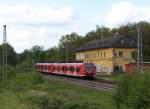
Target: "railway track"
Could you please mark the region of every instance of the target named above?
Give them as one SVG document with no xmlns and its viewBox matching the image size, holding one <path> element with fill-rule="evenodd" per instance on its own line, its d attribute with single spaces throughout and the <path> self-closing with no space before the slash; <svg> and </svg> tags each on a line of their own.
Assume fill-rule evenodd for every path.
<svg viewBox="0 0 150 109">
<path fill-rule="evenodd" d="M 44 78 L 56 80 L 58 81 L 62 81 L 67 83 L 74 84 L 86 87 L 93 88 L 98 90 L 109 91 L 113 91 L 114 88 L 115 90 L 116 85 L 109 83 L 102 82 L 94 80 L 90 80 L 80 79 L 68 77 L 66 77 L 55 75 L 49 74 L 51 75 L 47 74 L 41 74 Z"/>
</svg>

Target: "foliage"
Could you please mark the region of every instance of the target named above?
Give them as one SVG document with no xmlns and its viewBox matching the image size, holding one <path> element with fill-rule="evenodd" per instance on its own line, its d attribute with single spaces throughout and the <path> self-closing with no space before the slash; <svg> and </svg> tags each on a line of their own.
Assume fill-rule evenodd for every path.
<svg viewBox="0 0 150 109">
<path fill-rule="evenodd" d="M 150 61 L 150 36 L 149 38 L 150 32 L 150 23 L 146 22 L 140 22 L 138 23 L 129 23 L 125 25 L 121 25 L 120 27 L 111 29 L 107 27 L 103 26 L 96 26 L 96 29 L 89 32 L 84 36 L 78 35 L 78 34 L 74 32 L 70 34 L 63 35 L 60 39 L 58 45 L 59 46 L 52 47 L 47 50 L 43 50 L 43 47 L 37 45 L 32 47 L 30 50 L 26 50 L 22 53 L 20 55 L 19 53 L 21 62 L 20 63 L 27 67 L 31 67 L 33 64 L 33 62 L 65 62 L 66 60 L 66 55 L 67 55 L 68 62 L 74 62 L 76 58 L 76 49 L 82 45 L 82 44 L 87 43 L 92 40 L 93 40 L 110 37 L 117 36 L 119 36 L 117 35 L 125 37 L 128 36 L 137 37 L 137 25 L 139 24 L 141 25 L 141 29 L 144 47 L 143 52 L 144 52 L 143 55 L 144 61 Z M 136 55 L 135 54 L 134 59 L 136 59 Z"/>
<path fill-rule="evenodd" d="M 53 47 L 49 49 L 45 52 L 45 55 L 44 62 L 60 62 L 61 58 L 61 56 L 60 51 L 58 47 Z"/>
<path fill-rule="evenodd" d="M 143 42 L 144 47 L 143 50 L 143 57 L 144 61 L 150 61 L 150 36 L 150 23 L 146 22 L 140 22 L 138 23 L 129 23 L 125 25 L 121 25 L 120 27 L 111 29 L 107 27 L 103 26 L 99 26 L 97 25 L 95 30 L 92 30 L 85 34 L 87 35 L 83 36 L 79 35 L 78 34 L 74 32 L 69 34 L 63 35 L 60 39 L 58 43 L 58 46 L 52 47 L 46 50 L 44 50 L 42 46 L 36 45 L 32 47 L 33 48 L 27 50 L 27 49 L 22 53 L 18 54 L 14 51 L 13 46 L 12 48 L 10 44 L 7 44 L 8 63 L 8 64 L 16 66 L 14 65 L 18 64 L 23 66 L 26 68 L 33 68 L 33 65 L 37 62 L 65 62 L 66 60 L 66 55 L 68 58 L 68 62 L 74 62 L 76 59 L 76 49 L 85 43 L 87 43 L 92 40 L 95 40 L 103 38 L 112 37 L 115 35 L 123 36 L 124 37 L 128 36 L 137 37 L 137 25 L 139 24 L 141 25 L 141 29 Z M 0 65 L 2 65 L 2 52 L 0 54 Z M 4 45 L 0 45 L 0 51 L 2 51 Z M 136 57 L 135 55 L 134 58 Z"/>
<path fill-rule="evenodd" d="M 72 34 L 68 34 L 62 37 L 59 42 L 59 46 L 61 61 L 65 62 L 66 51 L 68 55 L 68 62 L 72 62 L 76 60 L 76 49 L 81 46 L 81 45 L 83 41 L 82 40 L 83 38 L 76 33 L 70 33 Z"/>
<path fill-rule="evenodd" d="M 114 97 L 115 102 L 118 109 L 149 109 L 150 107 L 150 78 L 149 80 L 150 76 L 150 73 L 148 72 L 147 72 L 143 74 L 136 74 L 128 76 L 124 76 L 122 79 L 122 80 L 119 85 L 116 93 Z"/>
<path fill-rule="evenodd" d="M 7 63 L 11 65 L 16 65 L 17 64 L 16 59 L 17 61 L 17 57 L 15 56 L 17 56 L 16 52 L 15 52 L 13 47 L 9 44 L 5 44 L 4 46 L 8 47 L 7 48 L 7 60 L 8 62 Z M 4 64 L 3 63 L 3 52 L 2 54 L 3 49 L 3 45 L 1 45 L 0 46 L 0 52 L 1 50 L 0 57 L 0 65 Z"/>
<path fill-rule="evenodd" d="M 0 83 L 0 85 L 3 84 L 3 87 L 1 88 L 0 95 L 0 108 L 5 109 L 56 109 L 84 109 L 82 108 L 91 109 L 115 109 L 112 103 L 111 94 L 111 93 L 100 91 L 95 90 L 88 88 L 75 85 L 68 84 L 61 82 L 53 80 L 46 80 L 41 77 L 42 76 L 37 73 L 33 72 L 30 72 L 26 73 L 16 73 L 16 75 L 14 78 L 10 79 L 9 80 L 2 83 Z"/>
<path fill-rule="evenodd" d="M 8 79 L 10 79 L 14 77 L 15 76 L 15 72 L 14 68 L 10 65 L 7 65 L 7 75 Z M 3 75 L 3 69 L 4 68 L 0 67 L 0 81 L 2 81 Z"/>
<path fill-rule="evenodd" d="M 96 28 L 97 29 L 90 32 L 85 35 L 85 41 L 87 42 L 92 40 L 105 38 L 110 37 L 112 37 L 115 32 L 116 31 L 111 31 L 111 29 L 107 27 L 101 26 L 101 27 L 97 25 Z"/>
</svg>

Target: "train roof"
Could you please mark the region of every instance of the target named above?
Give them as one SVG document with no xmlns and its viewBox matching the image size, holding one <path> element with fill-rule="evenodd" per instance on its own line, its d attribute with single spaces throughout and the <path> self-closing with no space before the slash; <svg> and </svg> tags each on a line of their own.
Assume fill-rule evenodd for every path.
<svg viewBox="0 0 150 109">
<path fill-rule="evenodd" d="M 72 64 L 88 64 L 86 63 L 36 63 L 36 65 L 41 64 L 48 64 L 46 65 L 51 64 L 56 64 L 54 65 L 59 64 L 67 64 L 65 65 L 69 64 L 72 65 L 70 64 L 74 65 Z M 90 64 L 92 63 L 87 63 Z"/>
</svg>

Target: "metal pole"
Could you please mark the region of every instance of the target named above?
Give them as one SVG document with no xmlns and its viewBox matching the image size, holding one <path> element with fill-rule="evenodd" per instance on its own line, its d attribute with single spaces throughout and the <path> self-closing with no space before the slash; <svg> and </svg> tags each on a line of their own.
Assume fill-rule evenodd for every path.
<svg viewBox="0 0 150 109">
<path fill-rule="evenodd" d="M 139 74 L 140 70 L 140 24 L 138 24 L 138 33 L 137 42 L 138 40 L 137 45 L 138 49 L 137 56 L 137 69 Z"/>
<path fill-rule="evenodd" d="M 141 36 L 140 39 L 140 58 L 141 70 L 140 72 L 143 73 L 143 42 L 142 35 L 143 27 L 141 28 L 142 30 L 140 33 L 141 33 L 140 36 Z"/>
<path fill-rule="evenodd" d="M 7 80 L 7 43 L 6 30 L 6 25 L 4 25 L 3 34 L 3 80 Z"/>
<path fill-rule="evenodd" d="M 66 41 L 66 64 L 68 61 L 68 43 Z"/>
<path fill-rule="evenodd" d="M 80 61 L 84 62 L 85 60 L 85 50 L 84 52 L 85 48 L 85 38 L 84 37 L 82 38 L 83 42 L 82 40 L 83 46 L 83 50 L 82 57 Z"/>
<path fill-rule="evenodd" d="M 3 80 L 5 80 L 5 46 L 3 42 Z M 3 41 L 4 43 L 4 40 Z"/>
<path fill-rule="evenodd" d="M 34 71 L 35 68 L 35 60 L 33 59 L 32 65 L 34 65 L 32 67 Z"/>
<path fill-rule="evenodd" d="M 18 59 L 19 57 L 19 62 L 18 62 L 20 66 L 20 54 L 17 56 L 19 56 Z"/>
</svg>

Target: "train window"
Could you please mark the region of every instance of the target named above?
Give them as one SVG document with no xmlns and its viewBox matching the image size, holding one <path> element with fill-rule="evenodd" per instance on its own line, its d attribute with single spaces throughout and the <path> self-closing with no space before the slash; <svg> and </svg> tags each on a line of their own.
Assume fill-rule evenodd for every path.
<svg viewBox="0 0 150 109">
<path fill-rule="evenodd" d="M 60 67 L 58 65 L 57 68 L 58 72 L 60 69 Z"/>
<path fill-rule="evenodd" d="M 55 66 L 53 66 L 53 70 L 55 71 Z"/>
<path fill-rule="evenodd" d="M 94 67 L 94 65 L 90 63 L 86 63 L 85 66 L 86 71 L 93 71 Z"/>
<path fill-rule="evenodd" d="M 76 69 L 77 72 L 80 72 L 80 68 L 78 66 Z"/>
<path fill-rule="evenodd" d="M 73 72 L 75 70 L 73 66 L 72 69 Z"/>
<path fill-rule="evenodd" d="M 70 71 L 74 71 L 75 70 L 74 67 L 70 67 L 69 70 Z"/>
<path fill-rule="evenodd" d="M 68 70 L 71 71 L 71 67 L 69 67 Z"/>
<path fill-rule="evenodd" d="M 47 67 L 46 64 L 44 68 L 46 71 Z"/>
<path fill-rule="evenodd" d="M 67 71 L 67 67 L 64 67 L 64 71 Z"/>
<path fill-rule="evenodd" d="M 51 68 L 50 64 L 49 66 L 48 64 L 48 70 L 52 69 Z"/>
</svg>

